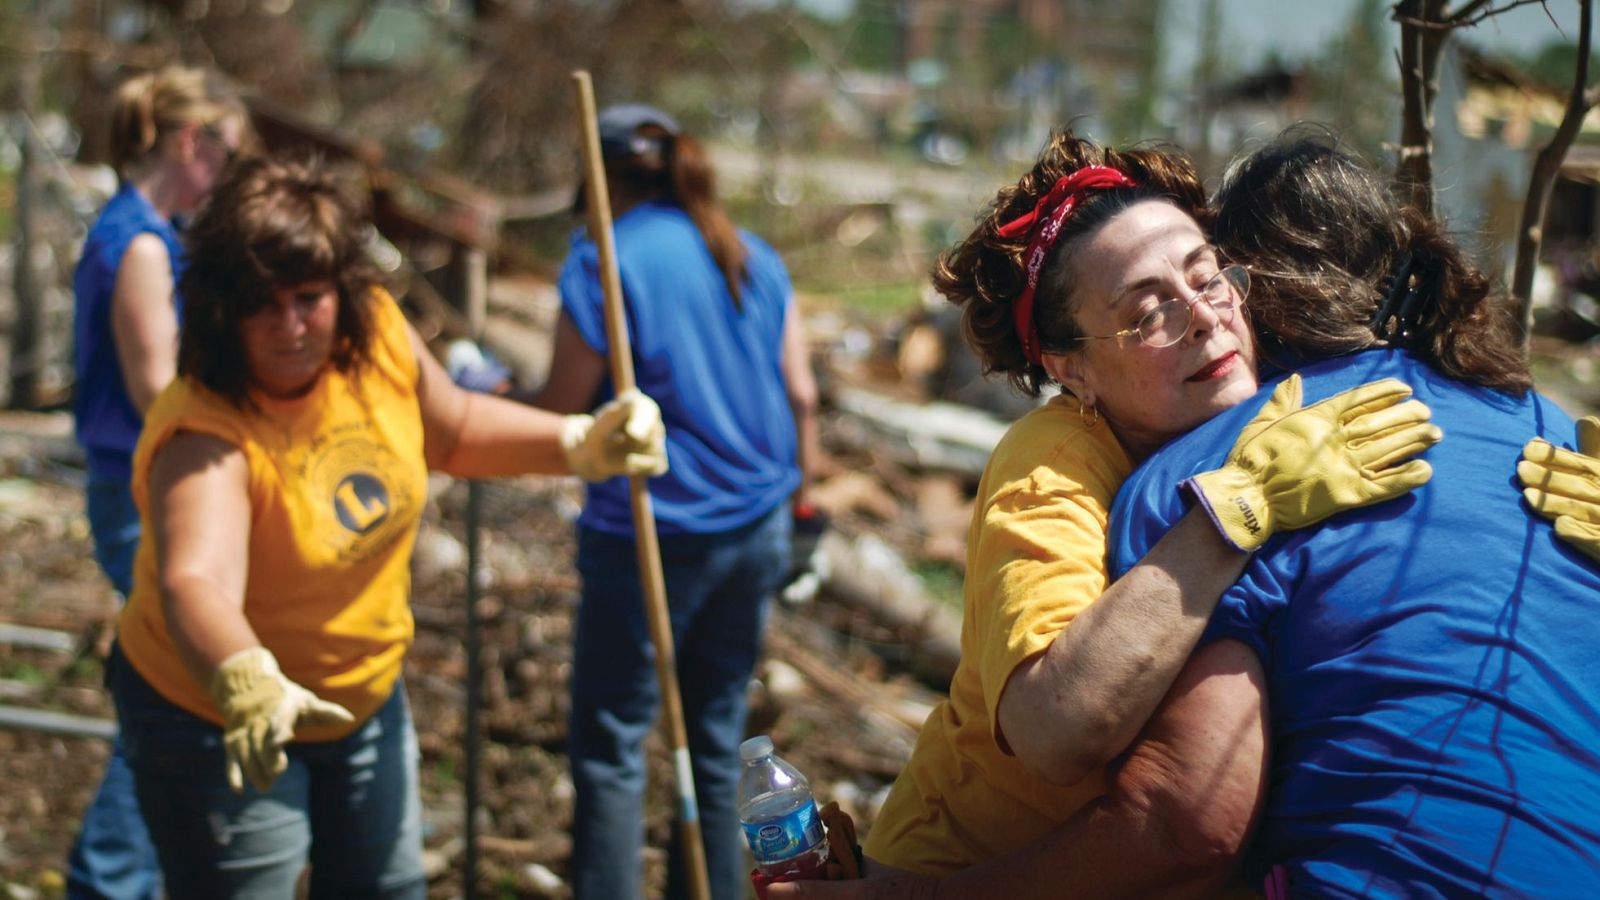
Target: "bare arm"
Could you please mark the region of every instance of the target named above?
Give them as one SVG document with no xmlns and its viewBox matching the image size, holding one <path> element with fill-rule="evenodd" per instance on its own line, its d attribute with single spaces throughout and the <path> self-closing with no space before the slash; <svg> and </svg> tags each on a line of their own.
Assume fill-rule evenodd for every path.
<svg viewBox="0 0 1600 900">
<path fill-rule="evenodd" d="M 429 467 L 467 478 L 533 473 L 566 474 L 569 469 L 559 440 L 564 416 L 493 395 L 467 391 L 454 384 L 437 360 L 428 352 L 419 335 L 408 326 L 419 369 L 418 392 L 424 429 L 424 450 Z"/>
<path fill-rule="evenodd" d="M 1197 651 L 1113 777 L 1108 795 L 1086 807 L 1042 841 L 1010 857 L 985 863 L 950 878 L 939 896 L 1014 899 L 1056 896 L 1061 884 L 1073 884 L 1074 896 L 1186 896 L 1216 889 L 1230 877 L 1252 833 L 1266 793 L 1267 719 L 1263 671 L 1253 651 L 1237 641 L 1218 641 Z"/>
<path fill-rule="evenodd" d="M 135 408 L 142 417 L 158 393 L 175 377 L 178 334 L 170 256 L 165 244 L 153 233 L 141 233 L 133 238 L 120 261 L 112 295 L 111 328 L 124 385 Z"/>
<path fill-rule="evenodd" d="M 173 437 L 154 457 L 150 478 L 150 498 L 162 604 L 167 625 L 182 660 L 201 686 L 209 687 L 218 664 L 235 652 L 260 644 L 243 613 L 251 517 L 246 459 L 239 449 L 212 436 L 183 432 Z"/>
<path fill-rule="evenodd" d="M 1190 510 L 1141 561 L 1058 634 L 1047 649 L 1016 667 L 1001 696 L 996 716 L 1007 744 L 1018 760 L 1034 776 L 1057 784 L 1073 784 L 1095 771 L 1126 749 L 1156 708 L 1194 648 L 1220 596 L 1241 574 L 1250 556 L 1228 546 L 1202 511 Z"/>
<path fill-rule="evenodd" d="M 1032 898 L 1157 897 L 1202 896 L 1214 892 L 1231 878 L 1254 829 L 1265 796 L 1267 729 L 1264 677 L 1254 652 L 1239 642 L 1219 641 L 1197 651 L 1112 779 L 1108 792 L 1037 843 L 941 880 L 902 873 L 886 879 L 849 882 L 804 882 L 768 888 L 770 898 L 816 898 L 820 900 L 945 900 L 1028 900 Z"/>
<path fill-rule="evenodd" d="M 806 490 L 814 477 L 819 454 L 817 412 L 818 392 L 811 366 L 808 343 L 797 302 L 791 300 L 786 315 L 782 343 L 781 365 L 788 401 L 795 419 L 797 436 L 797 460 L 801 473 L 801 485 L 794 496 L 797 502 L 804 500 Z"/>
<path fill-rule="evenodd" d="M 586 343 L 568 314 L 564 310 L 559 317 L 553 347 L 550 371 L 545 383 L 537 395 L 529 401 L 535 405 L 555 412 L 566 413 L 585 412 L 593 408 L 598 390 L 606 374 L 607 360 Z"/>
</svg>

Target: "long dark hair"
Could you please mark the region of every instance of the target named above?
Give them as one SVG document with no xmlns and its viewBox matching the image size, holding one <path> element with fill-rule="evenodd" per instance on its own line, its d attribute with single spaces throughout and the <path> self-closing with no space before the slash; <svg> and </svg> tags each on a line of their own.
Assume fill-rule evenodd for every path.
<svg viewBox="0 0 1600 900">
<path fill-rule="evenodd" d="M 742 286 L 746 272 L 746 251 L 735 226 L 717 198 L 714 173 L 709 157 L 700 143 L 690 135 L 681 132 L 674 134 L 654 124 L 644 124 L 637 129 L 638 134 L 654 139 L 654 150 L 606 158 L 605 164 L 610 177 L 640 196 L 666 196 L 686 212 L 699 230 L 716 265 L 723 275 L 736 308 L 742 308 Z"/>
<path fill-rule="evenodd" d="M 1031 170 L 1014 184 L 1002 187 L 992 202 L 979 216 L 972 233 L 940 255 L 932 271 L 933 284 L 940 293 L 962 309 L 963 331 L 982 361 L 985 373 L 1003 373 L 1016 388 L 1036 397 L 1051 378 L 1043 366 L 1027 359 L 1012 319 L 1012 306 L 1026 284 L 1025 254 L 1029 236 L 1002 237 L 999 226 L 1031 210 L 1061 178 L 1088 166 L 1108 166 L 1131 178 L 1138 185 L 1095 192 L 1085 197 L 1064 223 L 1055 244 L 1044 261 L 1035 295 L 1033 318 L 1043 347 L 1052 352 L 1072 352 L 1082 345 L 1071 339 L 1082 335 L 1074 319 L 1075 265 L 1068 264 L 1073 248 L 1123 210 L 1139 202 L 1152 199 L 1166 201 L 1194 217 L 1204 231 L 1210 222 L 1204 187 L 1191 160 L 1177 148 L 1152 145 L 1123 150 L 1111 149 L 1064 131 L 1054 135 Z"/>
<path fill-rule="evenodd" d="M 345 373 L 369 361 L 372 335 L 372 289 L 382 282 L 361 240 L 367 224 L 363 204 L 318 159 L 298 160 L 264 157 L 241 162 L 214 190 L 211 200 L 186 232 L 190 262 L 178 285 L 185 304 L 177 371 L 241 406 L 248 403 L 249 374 L 239 323 L 269 302 L 275 289 L 326 279 L 338 284 L 339 301 L 332 364 Z"/>
<path fill-rule="evenodd" d="M 1298 360 L 1323 358 L 1377 346 L 1407 346 L 1442 373 L 1467 382 L 1519 395 L 1534 384 L 1505 297 L 1492 292 L 1489 279 L 1471 264 L 1437 221 L 1413 208 L 1399 206 L 1376 173 L 1341 148 L 1325 129 L 1292 128 L 1233 166 L 1215 200 L 1217 242 L 1227 257 L 1250 266 L 1252 280 L 1251 308 L 1264 360 L 1291 367 Z M 1407 333 L 1392 332 L 1376 322 L 1381 304 L 1397 276 L 1406 278 L 1423 302 Z M 1409 256 L 1409 277 L 1398 270 Z"/>
</svg>

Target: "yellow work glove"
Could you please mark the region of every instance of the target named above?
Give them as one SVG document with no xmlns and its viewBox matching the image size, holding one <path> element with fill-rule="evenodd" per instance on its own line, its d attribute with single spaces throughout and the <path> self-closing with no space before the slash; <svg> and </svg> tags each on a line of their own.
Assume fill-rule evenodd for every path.
<svg viewBox="0 0 1600 900">
<path fill-rule="evenodd" d="M 1194 476 L 1182 483 L 1201 503 L 1228 542 L 1246 553 L 1257 549 L 1276 533 L 1304 527 L 1343 511 L 1398 497 L 1429 481 L 1431 466 L 1413 457 L 1439 441 L 1443 433 L 1428 422 L 1432 412 L 1419 401 L 1409 399 L 1412 390 L 1399 380 L 1387 379 L 1359 386 L 1302 409 L 1301 379 L 1296 373 L 1281 383 L 1258 415 L 1241 433 L 1222 468 Z"/>
<path fill-rule="evenodd" d="M 1556 447 L 1537 437 L 1525 445 L 1522 458 L 1517 467 L 1517 475 L 1524 486 L 1523 495 L 1537 513 L 1554 521 L 1556 534 L 1567 543 L 1592 559 L 1600 562 L 1600 419 L 1592 416 L 1577 420 L 1577 452 Z"/>
<path fill-rule="evenodd" d="M 667 470 L 664 427 L 659 407 L 646 395 L 631 388 L 604 404 L 592 416 L 584 414 L 567 416 L 563 423 L 560 440 L 570 472 L 587 481 L 603 481 L 619 475 L 660 475 Z"/>
<path fill-rule="evenodd" d="M 353 715 L 342 706 L 321 699 L 283 675 L 273 654 L 259 645 L 236 652 L 222 661 L 212 679 L 211 694 L 223 717 L 228 782 L 234 791 L 242 792 L 245 777 L 259 791 L 266 792 L 288 764 L 282 747 L 292 740 L 298 725 L 352 723 Z"/>
</svg>

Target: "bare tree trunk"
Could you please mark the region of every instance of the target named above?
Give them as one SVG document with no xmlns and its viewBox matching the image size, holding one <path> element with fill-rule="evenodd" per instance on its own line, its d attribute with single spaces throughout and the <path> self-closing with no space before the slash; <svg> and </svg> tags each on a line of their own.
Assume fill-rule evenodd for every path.
<svg viewBox="0 0 1600 900">
<path fill-rule="evenodd" d="M 37 196 L 37 165 L 40 153 L 33 120 L 39 90 L 41 62 L 35 33 L 29 28 L 27 44 L 21 55 L 17 83 L 17 103 L 24 122 L 15 187 L 15 237 L 13 268 L 13 289 L 15 313 L 10 342 L 10 405 L 22 407 L 32 406 L 37 400 L 37 390 L 43 364 L 40 328 L 43 297 L 33 263 L 33 238 L 36 230 Z"/>
<path fill-rule="evenodd" d="M 1431 134 L 1433 125 L 1433 103 L 1438 91 L 1438 65 L 1449 31 L 1445 9 L 1447 0 L 1401 0 L 1395 6 L 1395 16 L 1401 21 L 1400 66 L 1402 101 L 1402 127 L 1395 181 L 1396 192 L 1402 201 L 1431 215 L 1434 207 Z"/>
<path fill-rule="evenodd" d="M 1511 287 L 1525 346 L 1531 334 L 1532 326 L 1531 290 L 1542 240 L 1542 228 L 1556 175 L 1588 112 L 1600 98 L 1600 90 L 1588 87 L 1593 9 L 1593 0 L 1580 0 L 1580 25 L 1576 69 L 1566 109 L 1560 125 L 1548 144 L 1540 150 L 1535 159 L 1517 233 L 1517 247 Z"/>
<path fill-rule="evenodd" d="M 1402 106 L 1401 136 L 1395 178 L 1396 195 L 1404 202 L 1430 212 L 1432 208 L 1431 183 L 1431 130 L 1430 111 L 1423 86 L 1425 79 L 1422 61 L 1422 28 L 1402 20 L 1399 53 Z M 1395 6 L 1397 16 L 1421 19 L 1422 15 L 1422 0 L 1403 0 Z"/>
</svg>

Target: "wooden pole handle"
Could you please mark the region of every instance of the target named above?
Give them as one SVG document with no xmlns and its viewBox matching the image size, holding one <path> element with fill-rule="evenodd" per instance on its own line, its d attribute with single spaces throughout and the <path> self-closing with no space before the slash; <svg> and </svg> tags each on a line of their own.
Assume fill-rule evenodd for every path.
<svg viewBox="0 0 1600 900">
<path fill-rule="evenodd" d="M 676 675 L 675 655 L 656 525 L 645 477 L 631 476 L 630 491 L 638 563 L 651 639 L 655 649 L 655 665 L 673 759 L 679 807 L 678 816 L 688 889 L 693 900 L 710 900 L 709 879 L 702 837 L 683 707 Z M 589 73 L 580 69 L 571 73 L 579 96 L 579 111 L 585 163 L 585 186 L 591 236 L 597 247 L 603 297 L 609 361 L 613 384 L 618 393 L 636 386 L 614 240 L 608 189 L 605 176 L 592 83 Z"/>
</svg>

